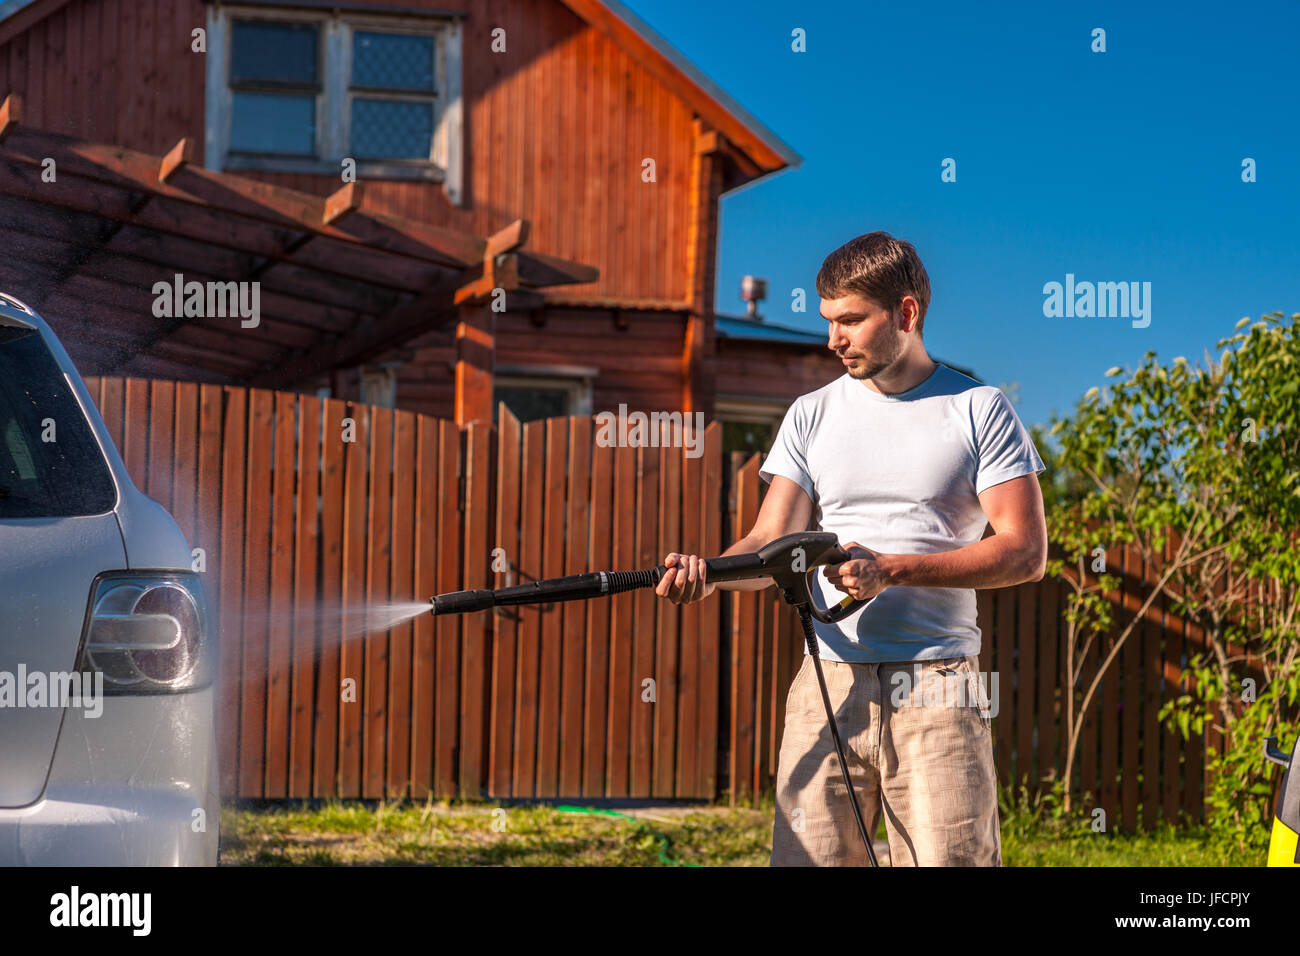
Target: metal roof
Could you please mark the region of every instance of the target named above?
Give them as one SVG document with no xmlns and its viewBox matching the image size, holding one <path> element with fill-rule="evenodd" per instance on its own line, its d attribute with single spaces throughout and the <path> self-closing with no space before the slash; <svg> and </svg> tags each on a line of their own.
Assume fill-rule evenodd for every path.
<svg viewBox="0 0 1300 956">
<path fill-rule="evenodd" d="M 715 336 L 720 339 L 732 339 L 740 341 L 760 341 L 826 347 L 826 336 L 804 330 L 740 317 L 717 314 L 715 321 Z M 983 380 L 971 370 L 931 354 L 931 359 L 982 384 Z"/>
<path fill-rule="evenodd" d="M 739 317 L 717 314 L 715 321 L 715 335 L 719 338 L 726 338 L 740 340 L 778 342 L 826 347 L 827 339 L 824 335 L 786 326 Z"/>
</svg>

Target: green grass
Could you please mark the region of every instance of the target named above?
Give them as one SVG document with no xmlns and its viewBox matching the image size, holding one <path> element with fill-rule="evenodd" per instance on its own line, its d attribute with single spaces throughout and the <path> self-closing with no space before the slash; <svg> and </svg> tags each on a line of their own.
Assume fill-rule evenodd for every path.
<svg viewBox="0 0 1300 956">
<path fill-rule="evenodd" d="M 1067 813 L 1060 808 L 1060 790 L 1033 799 L 1022 792 L 1016 797 L 1010 787 L 1003 787 L 999 795 L 1003 863 L 1007 866 L 1168 867 L 1202 866 L 1213 867 L 1263 867 L 1267 856 L 1266 841 L 1255 847 L 1242 845 L 1202 825 L 1184 824 L 1177 826 L 1161 821 L 1153 831 L 1126 832 L 1083 810 Z M 1142 805 L 1137 806 L 1139 819 L 1142 815 Z"/>
<path fill-rule="evenodd" d="M 1235 850 L 1219 842 L 1213 835 L 1202 829 L 1182 828 L 1178 829 L 1165 825 L 1149 834 L 1116 834 L 1060 835 L 1049 829 L 1040 829 L 1026 833 L 1003 826 L 1003 861 L 1006 866 L 1056 867 L 1065 866 L 1112 867 L 1171 867 L 1200 866 L 1213 867 L 1236 866 L 1256 867 L 1264 865 L 1264 856 Z"/>
<path fill-rule="evenodd" d="M 564 812 L 553 806 L 499 806 L 488 803 L 440 802 L 367 805 L 357 802 L 329 802 L 313 807 L 285 803 L 222 809 L 221 864 L 227 865 L 650 866 L 768 866 L 774 804 L 769 796 L 755 808 L 668 806 L 617 812 L 634 815 L 635 821 L 611 815 Z M 1080 815 L 1069 817 L 1022 801 L 1018 807 L 1005 798 L 1001 812 L 1003 861 L 1005 866 L 1261 866 L 1264 856 L 1256 849 L 1232 847 L 1200 827 L 1162 828 L 1150 834 L 1094 833 L 1091 819 Z M 886 838 L 882 820 L 878 838 Z"/>
<path fill-rule="evenodd" d="M 496 806 L 492 804 L 439 803 L 368 806 L 353 802 L 325 804 L 315 809 L 293 805 L 222 809 L 221 863 L 241 865 L 400 865 L 419 864 L 449 866 L 656 866 L 671 865 L 726 866 L 767 866 L 770 843 L 771 810 L 701 807 L 619 811 L 637 816 L 636 821 L 613 816 L 565 812 L 551 806 Z"/>
</svg>

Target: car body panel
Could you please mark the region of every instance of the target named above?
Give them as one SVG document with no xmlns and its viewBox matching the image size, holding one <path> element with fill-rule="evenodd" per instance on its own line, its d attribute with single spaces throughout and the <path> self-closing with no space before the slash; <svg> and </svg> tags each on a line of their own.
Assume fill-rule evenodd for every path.
<svg viewBox="0 0 1300 956">
<path fill-rule="evenodd" d="M 116 516 L 111 513 L 100 516 L 0 521 L 0 589 L 0 670 L 16 683 L 22 674 L 68 673 L 75 670 L 92 582 L 102 570 L 123 564 L 126 558 Z M 32 707 L 11 705 L 0 707 L 0 807 L 20 807 L 34 802 L 42 792 L 53 755 L 64 710 L 46 706 Z M 16 695 L 24 701 L 25 680 Z M 21 554 L 21 564 L 8 558 Z"/>
<path fill-rule="evenodd" d="M 99 866 L 213 865 L 217 857 L 219 800 L 213 715 L 215 688 L 211 685 L 200 691 L 171 695 L 106 697 L 102 716 L 92 719 L 76 708 L 67 710 L 46 788 L 38 801 L 25 808 L 0 810 L 0 864 L 19 865 Z"/>
<path fill-rule="evenodd" d="M 78 706 L 0 713 L 0 865 L 214 865 L 217 858 L 219 812 L 214 684 L 179 693 L 105 695 L 99 717 Z M 134 570 L 191 571 L 190 545 L 166 509 L 136 488 L 94 402 L 65 350 L 44 320 L 0 297 L 0 322 L 34 326 L 62 371 L 100 448 L 117 491 L 114 509 L 104 514 L 72 518 L 0 519 L 0 670 L 13 670 L 20 659 L 31 670 L 71 671 L 76 667 L 93 580 L 100 572 Z M 205 653 L 216 654 L 215 634 L 207 633 Z"/>
</svg>

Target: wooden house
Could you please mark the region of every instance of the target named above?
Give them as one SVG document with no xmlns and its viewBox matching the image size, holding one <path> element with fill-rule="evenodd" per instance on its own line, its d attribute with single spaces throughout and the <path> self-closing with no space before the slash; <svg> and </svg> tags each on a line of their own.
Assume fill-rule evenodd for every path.
<svg viewBox="0 0 1300 956">
<path fill-rule="evenodd" d="M 420 0 L 3 0 L 0 9 L 0 164 L 0 234 L 10 255 L 0 267 L 0 286 L 47 314 L 86 374 L 160 377 L 313 392 L 469 421 L 492 418 L 497 398 L 531 415 L 586 413 L 609 409 L 678 410 L 740 422 L 778 418 L 791 399 L 842 374 L 820 336 L 714 313 L 719 201 L 723 194 L 799 164 L 798 155 L 615 0 L 471 0 L 455 10 Z M 260 283 L 260 321 L 252 328 L 223 315 L 159 315 L 157 285 L 178 277 L 202 283 Z M 58 178 L 42 180 L 49 159 Z"/>
</svg>

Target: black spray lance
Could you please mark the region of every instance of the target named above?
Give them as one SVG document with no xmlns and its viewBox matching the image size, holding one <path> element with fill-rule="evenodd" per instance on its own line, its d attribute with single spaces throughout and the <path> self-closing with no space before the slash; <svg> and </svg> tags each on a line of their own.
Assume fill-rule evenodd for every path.
<svg viewBox="0 0 1300 956">
<path fill-rule="evenodd" d="M 854 793 L 843 748 L 823 674 L 812 618 L 832 624 L 855 612 L 865 603 L 848 596 L 831 608 L 819 609 L 813 600 L 810 578 L 819 567 L 850 561 L 850 554 L 839 545 L 835 534 L 827 532 L 797 532 L 775 539 L 757 552 L 705 559 L 706 581 L 713 583 L 769 577 L 780 587 L 784 599 L 799 612 L 808 650 L 813 661 L 842 773 L 849 795 Z M 599 571 L 537 581 L 493 590 L 485 589 L 452 592 L 431 598 L 431 611 L 435 616 L 476 612 L 502 606 L 537 604 L 590 599 L 656 586 L 669 569 L 663 565 L 636 571 Z M 878 865 L 856 797 L 850 803 L 872 867 Z"/>
</svg>

